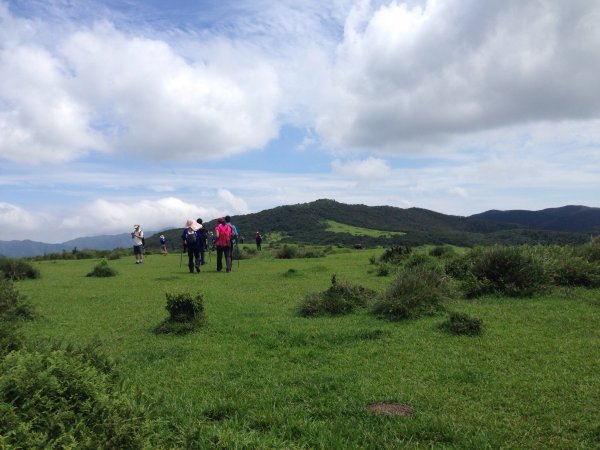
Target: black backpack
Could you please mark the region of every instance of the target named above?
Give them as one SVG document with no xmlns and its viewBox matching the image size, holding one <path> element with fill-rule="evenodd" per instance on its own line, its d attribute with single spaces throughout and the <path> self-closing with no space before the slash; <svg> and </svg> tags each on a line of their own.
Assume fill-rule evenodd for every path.
<svg viewBox="0 0 600 450">
<path fill-rule="evenodd" d="M 186 241 L 187 245 L 192 245 L 196 244 L 197 238 L 196 232 L 190 229 L 187 229 L 186 236 Z"/>
</svg>

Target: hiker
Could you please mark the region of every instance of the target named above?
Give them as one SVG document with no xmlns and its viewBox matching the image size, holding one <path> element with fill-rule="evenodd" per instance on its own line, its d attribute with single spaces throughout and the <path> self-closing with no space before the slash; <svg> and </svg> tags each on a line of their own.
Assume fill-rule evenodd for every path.
<svg viewBox="0 0 600 450">
<path fill-rule="evenodd" d="M 133 232 L 131 232 L 131 235 L 133 243 L 133 247 L 134 255 L 136 260 L 136 264 L 140 264 L 143 263 L 144 257 L 144 250 L 143 246 L 144 240 L 144 235 L 141 229 L 139 224 L 135 224 Z"/>
<path fill-rule="evenodd" d="M 230 251 L 231 259 L 235 258 L 234 257 L 234 246 L 236 246 L 238 239 L 239 236 L 238 231 L 235 225 L 231 223 L 231 218 L 229 215 L 225 216 L 225 224 L 231 228 L 232 234 L 230 241 Z M 239 254 L 238 257 L 239 259 Z"/>
<path fill-rule="evenodd" d="M 201 260 L 200 261 L 201 233 L 198 231 L 203 227 L 192 219 L 187 219 L 186 223 L 181 236 L 184 251 L 187 250 L 188 258 L 188 267 L 190 273 L 194 273 L 194 267 L 199 274 L 200 270 Z"/>
<path fill-rule="evenodd" d="M 160 250 L 162 255 L 166 256 L 168 253 L 168 251 L 166 245 L 166 239 L 164 235 L 160 235 Z"/>
<path fill-rule="evenodd" d="M 199 217 L 196 221 L 196 222 L 201 225 L 200 231 L 199 229 L 201 239 L 200 242 L 200 257 L 201 265 L 205 265 L 206 264 L 205 257 L 205 252 L 207 248 L 207 231 L 203 224 L 203 220 Z"/>
<path fill-rule="evenodd" d="M 215 228 L 217 256 L 217 271 L 220 272 L 223 266 L 222 261 L 223 255 L 225 255 L 226 265 L 226 272 L 231 272 L 232 263 L 231 258 L 231 238 L 233 234 L 233 229 L 226 223 L 224 218 L 217 218 L 218 225 Z"/>
<path fill-rule="evenodd" d="M 256 245 L 256 249 L 260 251 L 261 249 L 261 247 L 262 237 L 258 230 L 255 236 Z"/>
</svg>

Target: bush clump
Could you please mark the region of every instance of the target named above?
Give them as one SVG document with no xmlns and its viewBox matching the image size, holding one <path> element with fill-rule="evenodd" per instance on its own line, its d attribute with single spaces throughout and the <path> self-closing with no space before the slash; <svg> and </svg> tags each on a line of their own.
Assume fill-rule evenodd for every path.
<svg viewBox="0 0 600 450">
<path fill-rule="evenodd" d="M 412 251 L 410 247 L 406 246 L 397 245 L 385 250 L 381 256 L 379 261 L 386 263 L 399 264 L 410 255 Z"/>
<path fill-rule="evenodd" d="M 28 320 L 34 318 L 34 312 L 31 306 L 20 294 L 15 288 L 11 280 L 0 279 L 0 357 L 7 354 L 11 351 L 21 349 L 23 340 L 19 332 L 20 327 L 22 320 Z"/>
<path fill-rule="evenodd" d="M 40 278 L 40 272 L 29 263 L 25 261 L 6 258 L 0 258 L 0 274 L 2 278 L 11 280 L 34 279 Z"/>
<path fill-rule="evenodd" d="M 336 275 L 332 275 L 331 285 L 326 291 L 308 294 L 303 300 L 299 309 L 300 316 L 335 315 L 341 315 L 348 314 L 359 308 L 363 308 L 367 307 L 369 300 L 374 297 L 375 293 L 371 290 L 362 286 L 346 282 L 337 282 Z"/>
<path fill-rule="evenodd" d="M 148 420 L 132 400 L 118 387 L 117 378 L 110 364 L 97 365 L 98 359 L 89 357 L 89 351 L 75 351 L 71 349 L 54 349 L 30 351 L 22 349 L 8 354 L 0 361 L 0 445 L 9 448 L 116 448 L 142 449 L 147 446 L 146 435 Z"/>
<path fill-rule="evenodd" d="M 403 267 L 398 270 L 396 277 L 376 302 L 372 310 L 375 315 L 392 320 L 398 320 L 416 318 L 425 315 L 432 315 L 444 310 L 443 302 L 452 295 L 449 279 L 439 269 L 417 266 L 415 267 Z"/>
<path fill-rule="evenodd" d="M 483 320 L 479 318 L 471 317 L 465 313 L 451 312 L 447 320 L 440 325 L 440 328 L 452 334 L 473 336 L 483 334 L 484 326 Z"/>
<path fill-rule="evenodd" d="M 117 271 L 109 266 L 107 260 L 102 260 L 95 266 L 93 270 L 86 275 L 88 277 L 111 277 L 117 275 Z"/>
<path fill-rule="evenodd" d="M 482 295 L 495 293 L 513 297 L 527 297 L 544 290 L 547 284 L 547 279 L 543 261 L 527 247 L 505 246 L 495 246 L 489 248 L 472 250 L 468 256 L 472 261 L 470 272 L 466 277 L 466 282 L 463 286 L 468 297 L 474 297 Z"/>
<path fill-rule="evenodd" d="M 154 330 L 159 333 L 184 334 L 193 331 L 203 324 L 205 320 L 204 303 L 203 294 L 199 293 L 194 296 L 189 293 L 166 293 L 166 297 L 167 301 L 166 308 L 169 313 L 169 317 Z"/>
<path fill-rule="evenodd" d="M 566 256 L 556 261 L 553 266 L 551 276 L 553 284 L 560 286 L 580 286 L 590 288 L 600 287 L 600 264 L 589 261 L 581 257 L 575 256 Z"/>
</svg>

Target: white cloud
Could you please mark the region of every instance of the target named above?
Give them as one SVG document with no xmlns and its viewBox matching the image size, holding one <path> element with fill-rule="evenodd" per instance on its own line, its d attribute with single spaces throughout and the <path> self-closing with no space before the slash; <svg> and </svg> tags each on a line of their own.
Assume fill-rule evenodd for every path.
<svg viewBox="0 0 600 450">
<path fill-rule="evenodd" d="M 186 59 L 164 41 L 118 31 L 109 22 L 67 33 L 52 49 L 36 43 L 30 32 L 40 23 L 23 21 L 21 26 L 12 26 L 13 34 L 0 50 L 0 157 L 26 164 L 68 162 L 79 158 L 94 150 L 125 152 L 156 160 L 195 160 L 218 159 L 254 148 L 260 148 L 277 135 L 280 88 L 276 71 L 248 45 L 222 39 L 203 43 L 204 54 L 195 55 L 195 59 Z M 6 20 L 12 20 L 5 7 L 1 15 Z"/>
<path fill-rule="evenodd" d="M 226 189 L 220 188 L 217 193 L 218 197 L 223 201 L 230 207 L 232 208 L 235 213 L 240 214 L 246 214 L 250 211 L 247 204 L 243 199 L 236 197 L 233 193 Z"/>
<path fill-rule="evenodd" d="M 540 2 L 505 1 L 501 2 L 482 2 L 478 0 L 430 0 L 414 7 L 395 1 L 375 9 L 358 8 L 349 16 L 330 81 L 326 86 L 320 112 L 316 120 L 318 130 L 330 144 L 343 150 L 348 147 L 394 152 L 420 151 L 452 142 L 450 138 L 478 131 L 534 122 L 593 119 L 600 117 L 600 92 L 596 87 L 600 64 L 600 33 L 593 23 L 600 19 L 600 3 L 581 0 L 570 2 L 551 0 Z"/>
<path fill-rule="evenodd" d="M 344 161 L 336 160 L 332 161 L 332 168 L 334 172 L 347 176 L 366 179 L 380 180 L 391 175 L 391 169 L 388 163 L 384 160 L 372 157 L 363 160 Z"/>
<path fill-rule="evenodd" d="M 27 238 L 23 236 L 29 236 L 28 239 L 36 241 L 34 230 L 38 229 L 40 225 L 36 217 L 24 209 L 12 204 L 4 202 L 0 202 L 0 227 L 2 230 L 2 240 L 21 240 Z"/>
</svg>

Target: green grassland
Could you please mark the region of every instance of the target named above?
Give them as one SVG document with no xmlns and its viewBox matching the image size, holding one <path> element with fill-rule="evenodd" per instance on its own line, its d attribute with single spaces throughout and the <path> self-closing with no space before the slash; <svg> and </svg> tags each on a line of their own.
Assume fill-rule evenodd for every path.
<svg viewBox="0 0 600 450">
<path fill-rule="evenodd" d="M 448 308 L 483 318 L 487 331 L 480 337 L 452 336 L 437 328 L 445 316 L 400 322 L 380 321 L 366 311 L 339 317 L 301 318 L 295 313 L 304 295 L 328 288 L 332 276 L 381 291 L 391 279 L 374 275 L 368 258 L 381 255 L 381 249 L 336 252 L 322 258 L 284 260 L 273 258 L 267 250 L 250 259 L 234 262 L 233 273 L 215 272 L 215 256 L 200 274 L 189 274 L 179 254 L 149 255 L 143 265 L 136 265 L 132 256 L 108 262 L 119 274 L 111 278 L 85 277 L 99 260 L 35 262 L 42 278 L 18 282 L 18 289 L 35 305 L 40 317 L 24 326 L 25 334 L 30 341 L 53 340 L 80 345 L 99 340 L 103 352 L 115 358 L 129 386 L 154 399 L 156 445 L 165 448 L 363 448 L 380 449 L 463 448 L 564 449 L 600 447 L 600 307 L 598 290 L 557 290 L 548 295 L 526 299 L 491 298 L 452 301 Z M 207 322 L 200 331 L 181 336 L 155 335 L 152 330 L 166 317 L 165 296 L 167 292 L 203 292 Z M 367 410 L 369 403 L 396 402 L 412 407 L 411 417 L 374 414 Z"/>
<path fill-rule="evenodd" d="M 385 231 L 354 226 L 341 223 L 331 220 L 326 220 L 325 223 L 327 226 L 327 231 L 335 233 L 346 233 L 350 234 L 354 236 L 368 236 L 377 238 L 382 237 L 386 237 L 401 236 L 407 234 L 403 232 L 399 232 Z"/>
</svg>

